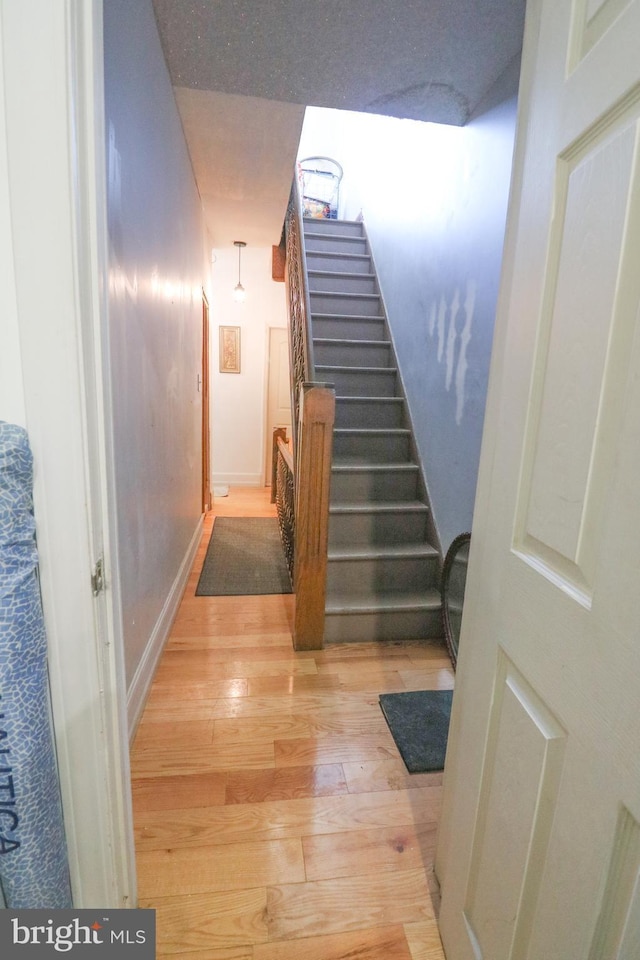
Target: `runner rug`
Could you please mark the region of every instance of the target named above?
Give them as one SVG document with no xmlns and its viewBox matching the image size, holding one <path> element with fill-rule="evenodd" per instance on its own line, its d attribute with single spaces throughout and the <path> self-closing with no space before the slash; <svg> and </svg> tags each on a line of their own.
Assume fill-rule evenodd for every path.
<svg viewBox="0 0 640 960">
<path fill-rule="evenodd" d="M 239 518 L 219 517 L 215 519 L 202 571 L 196 591 L 196 596 L 284 594 L 293 592 L 280 536 L 277 518 Z"/>
</svg>

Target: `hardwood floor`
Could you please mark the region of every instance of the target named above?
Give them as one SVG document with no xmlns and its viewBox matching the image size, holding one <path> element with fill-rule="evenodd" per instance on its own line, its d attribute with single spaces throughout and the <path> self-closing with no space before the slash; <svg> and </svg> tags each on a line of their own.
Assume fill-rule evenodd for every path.
<svg viewBox="0 0 640 960">
<path fill-rule="evenodd" d="M 408 775 L 378 705 L 379 693 L 453 686 L 453 676 L 445 648 L 416 643 L 354 644 L 295 654 L 291 642 L 292 596 L 194 597 L 213 521 L 210 514 L 189 582 L 133 745 L 132 770 L 140 906 L 157 909 L 158 957 L 182 955 L 196 960 L 444 960 L 434 913 L 436 896 L 432 865 L 442 774 Z M 214 516 L 268 516 L 274 513 L 264 489 L 232 488 L 229 497 L 214 500 Z"/>
</svg>

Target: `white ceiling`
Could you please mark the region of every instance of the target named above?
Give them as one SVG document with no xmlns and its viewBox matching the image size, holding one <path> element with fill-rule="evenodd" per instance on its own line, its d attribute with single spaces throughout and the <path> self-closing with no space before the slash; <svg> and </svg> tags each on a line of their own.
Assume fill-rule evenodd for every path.
<svg viewBox="0 0 640 960">
<path fill-rule="evenodd" d="M 266 246 L 279 241 L 305 105 L 323 106 L 460 125 L 465 124 L 517 55 L 521 46 L 525 0 L 153 0 L 164 50 L 214 245 L 222 246 L 236 239 Z"/>
<path fill-rule="evenodd" d="M 300 105 L 176 86 L 175 93 L 213 246 L 221 247 L 240 239 L 250 245 L 267 246 L 279 243 L 286 206 L 288 201 L 304 110 Z"/>
</svg>

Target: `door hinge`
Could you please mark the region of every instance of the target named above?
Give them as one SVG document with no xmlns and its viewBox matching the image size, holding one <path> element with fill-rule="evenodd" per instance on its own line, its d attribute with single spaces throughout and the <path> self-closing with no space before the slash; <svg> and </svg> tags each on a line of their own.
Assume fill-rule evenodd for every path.
<svg viewBox="0 0 640 960">
<path fill-rule="evenodd" d="M 104 564 L 103 559 L 101 556 L 96 562 L 91 577 L 91 581 L 93 596 L 96 597 L 105 589 L 104 570 Z"/>
</svg>

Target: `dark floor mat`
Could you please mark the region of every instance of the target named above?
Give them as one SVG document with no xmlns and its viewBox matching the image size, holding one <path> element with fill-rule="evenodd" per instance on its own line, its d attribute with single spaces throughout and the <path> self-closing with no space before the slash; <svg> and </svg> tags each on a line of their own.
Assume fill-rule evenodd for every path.
<svg viewBox="0 0 640 960">
<path fill-rule="evenodd" d="M 444 765 L 453 691 L 449 690 L 435 690 L 380 695 L 379 702 L 394 739 L 409 772 L 414 773 L 442 770 Z"/>
<path fill-rule="evenodd" d="M 215 520 L 202 571 L 196 591 L 196 596 L 284 594 L 293 592 L 281 540 L 277 518 L 240 518 L 220 517 Z"/>
</svg>

